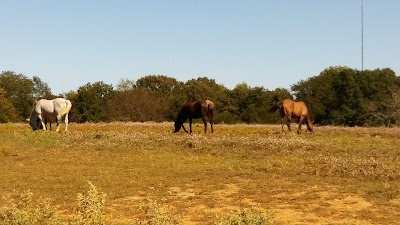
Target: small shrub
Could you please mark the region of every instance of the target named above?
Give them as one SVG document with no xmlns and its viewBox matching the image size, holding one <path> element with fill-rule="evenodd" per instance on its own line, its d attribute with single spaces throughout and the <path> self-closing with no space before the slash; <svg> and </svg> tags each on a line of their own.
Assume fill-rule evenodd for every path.
<svg viewBox="0 0 400 225">
<path fill-rule="evenodd" d="M 271 225 L 273 224 L 272 219 L 272 217 L 263 210 L 261 209 L 256 208 L 252 207 L 254 208 L 238 208 L 233 210 L 227 215 L 219 217 L 217 217 L 214 223 L 216 225 Z"/>
<path fill-rule="evenodd" d="M 89 190 L 85 193 L 79 193 L 77 197 L 78 209 L 77 207 L 78 220 L 77 224 L 82 225 L 91 224 L 102 225 L 106 224 L 105 220 L 104 211 L 104 205 L 106 201 L 106 194 L 102 193 L 103 192 L 98 192 L 97 188 L 89 181 Z"/>
<path fill-rule="evenodd" d="M 17 193 L 16 197 L 5 197 L 5 200 L 11 204 L 11 206 L 6 208 L 4 211 L 0 212 L 0 223 L 7 225 L 29 225 L 44 224 L 48 225 L 53 224 L 60 224 L 60 223 L 55 216 L 55 211 L 50 205 L 48 201 L 43 199 L 35 200 L 33 198 L 33 193 L 29 190 L 22 193 Z"/>
<path fill-rule="evenodd" d="M 160 204 L 156 201 L 151 201 L 147 204 L 144 204 L 140 206 L 141 210 L 143 210 L 146 216 L 146 217 L 145 221 L 141 221 L 137 223 L 141 225 L 143 225 L 141 224 L 148 225 L 182 225 L 183 223 L 179 217 L 179 216 L 169 214 L 161 204 Z"/>
</svg>

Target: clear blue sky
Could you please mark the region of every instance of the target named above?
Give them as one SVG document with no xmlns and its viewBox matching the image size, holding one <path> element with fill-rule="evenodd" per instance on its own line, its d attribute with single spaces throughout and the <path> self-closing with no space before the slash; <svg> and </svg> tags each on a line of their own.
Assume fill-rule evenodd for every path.
<svg viewBox="0 0 400 225">
<path fill-rule="evenodd" d="M 55 1 L 51 0 L 0 0 L 0 71 L 11 70 L 29 77 L 38 76 L 49 85 L 54 94 L 71 91 L 89 82 L 102 81 L 115 86 L 122 79 L 136 80 L 146 75 L 167 75 L 183 82 L 198 77 L 206 76 L 229 88 L 233 88 L 239 83 L 244 82 L 251 86 L 262 86 L 271 90 L 279 87 L 288 88 L 299 81 L 317 75 L 324 69 L 330 66 L 345 66 L 361 70 L 361 0 L 196 0 L 128 0 L 124 1 L 76 0 Z M 364 69 L 372 69 L 389 67 L 399 74 L 400 70 L 400 0 L 364 0 Z"/>
</svg>

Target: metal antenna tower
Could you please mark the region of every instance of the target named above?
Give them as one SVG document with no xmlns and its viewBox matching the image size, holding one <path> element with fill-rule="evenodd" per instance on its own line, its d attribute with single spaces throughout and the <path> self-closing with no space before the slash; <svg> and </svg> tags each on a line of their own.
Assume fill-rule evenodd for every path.
<svg viewBox="0 0 400 225">
<path fill-rule="evenodd" d="M 364 16 L 364 2 L 365 1 L 361 0 L 361 68 L 362 66 L 361 71 L 363 71 L 364 67 L 364 20 L 363 22 Z"/>
</svg>

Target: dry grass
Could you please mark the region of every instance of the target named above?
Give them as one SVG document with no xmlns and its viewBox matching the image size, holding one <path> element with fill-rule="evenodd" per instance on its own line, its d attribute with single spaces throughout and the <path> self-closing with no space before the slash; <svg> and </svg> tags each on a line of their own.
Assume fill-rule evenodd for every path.
<svg viewBox="0 0 400 225">
<path fill-rule="evenodd" d="M 106 217 L 122 224 L 132 224 L 135 218 L 144 217 L 138 206 L 148 199 L 161 202 L 168 207 L 169 212 L 181 215 L 185 224 L 212 224 L 213 218 L 237 207 L 256 207 L 264 209 L 275 217 L 276 224 L 395 224 L 400 216 L 400 128 L 368 128 L 316 127 L 314 135 L 307 134 L 297 135 L 295 131 L 285 135 L 280 132 L 280 125 L 216 125 L 214 134 L 202 135 L 202 125 L 195 123 L 193 136 L 183 133 L 173 134 L 173 123 L 127 123 L 89 124 L 71 124 L 68 132 L 41 131 L 33 133 L 27 124 L 0 124 L 0 192 L 3 196 L 18 191 L 30 190 L 37 196 L 50 199 L 50 203 L 56 206 L 59 213 L 66 215 L 71 214 L 76 208 L 75 202 L 77 194 L 85 190 L 88 180 L 101 191 L 107 194 Z M 7 203 L 0 199 L 0 207 Z"/>
</svg>

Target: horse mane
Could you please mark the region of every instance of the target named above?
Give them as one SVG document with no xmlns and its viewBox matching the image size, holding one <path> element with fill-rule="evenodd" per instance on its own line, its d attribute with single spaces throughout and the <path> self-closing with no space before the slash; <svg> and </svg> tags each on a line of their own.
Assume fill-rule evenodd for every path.
<svg viewBox="0 0 400 225">
<path fill-rule="evenodd" d="M 306 118 L 311 120 L 311 115 L 309 111 L 309 109 L 307 109 L 307 111 Z"/>
<path fill-rule="evenodd" d="M 282 106 L 283 101 L 280 101 L 278 102 L 269 109 L 268 112 L 270 112 L 270 113 L 274 112 Z"/>
<path fill-rule="evenodd" d="M 37 118 L 38 117 L 38 113 L 36 111 L 34 106 L 30 114 L 30 121 Z"/>
</svg>

